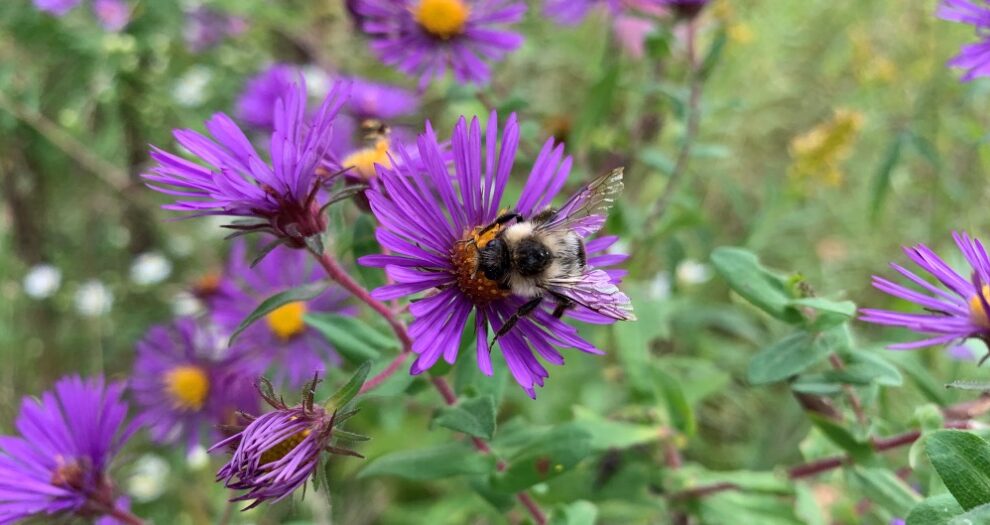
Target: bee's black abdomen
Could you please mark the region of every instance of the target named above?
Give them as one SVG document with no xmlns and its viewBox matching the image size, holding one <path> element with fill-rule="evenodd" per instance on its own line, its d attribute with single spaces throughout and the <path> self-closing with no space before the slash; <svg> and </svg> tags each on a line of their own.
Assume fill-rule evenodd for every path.
<svg viewBox="0 0 990 525">
<path fill-rule="evenodd" d="M 478 252 L 478 268 L 488 279 L 500 282 L 504 280 L 509 273 L 511 262 L 509 250 L 503 239 L 496 237 Z"/>
<path fill-rule="evenodd" d="M 513 255 L 513 263 L 519 274 L 525 277 L 531 277 L 539 275 L 542 272 L 550 265 L 553 259 L 553 255 L 549 248 L 533 237 L 522 239 L 515 248 Z"/>
</svg>

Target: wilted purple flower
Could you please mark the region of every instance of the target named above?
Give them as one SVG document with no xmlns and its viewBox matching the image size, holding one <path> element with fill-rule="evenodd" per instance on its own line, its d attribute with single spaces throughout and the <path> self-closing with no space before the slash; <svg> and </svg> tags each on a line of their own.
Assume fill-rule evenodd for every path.
<svg viewBox="0 0 990 525">
<path fill-rule="evenodd" d="M 137 427 L 133 425 L 124 426 L 128 406 L 121 400 L 123 383 L 106 384 L 102 376 L 84 380 L 77 376 L 60 378 L 53 391 L 45 392 L 39 399 L 25 398 L 15 425 L 21 436 L 0 436 L 0 523 L 19 522 L 32 516 L 47 516 L 46 522 L 67 514 L 93 518 L 112 512 L 115 504 L 114 488 L 108 473 L 111 461 Z"/>
<path fill-rule="evenodd" d="M 76 7 L 83 0 L 34 0 L 34 4 L 37 9 L 41 11 L 50 13 L 57 16 L 63 16 Z"/>
<path fill-rule="evenodd" d="M 340 415 L 314 403 L 313 395 L 316 382 L 315 378 L 304 391 L 304 398 L 300 404 L 290 407 L 274 394 L 270 385 L 263 380 L 258 386 L 261 396 L 276 410 L 255 418 L 240 432 L 214 445 L 210 450 L 233 449 L 232 458 L 217 472 L 217 481 L 223 481 L 229 489 L 248 491 L 230 501 L 254 500 L 245 510 L 269 500 L 279 501 L 304 485 L 319 464 L 323 451 L 361 457 L 355 452 L 331 446 L 334 428 L 351 414 Z"/>
<path fill-rule="evenodd" d="M 379 169 L 380 186 L 368 192 L 371 207 L 382 226 L 376 233 L 380 242 L 391 254 L 362 257 L 361 264 L 383 267 L 396 283 L 378 289 L 372 294 L 381 301 L 428 291 L 426 296 L 409 307 L 415 319 L 408 330 L 414 341 L 412 350 L 419 355 L 410 372 L 416 375 L 433 366 L 441 356 L 450 364 L 455 361 L 468 317 L 473 310 L 478 365 L 484 374 L 492 374 L 488 326 L 498 331 L 528 299 L 516 296 L 478 272 L 476 235 L 500 215 L 502 197 L 515 161 L 519 130 L 514 114 L 507 122 L 499 144 L 497 117 L 491 114 L 483 150 L 479 122 L 475 118 L 469 126 L 463 118 L 456 125 L 452 140 L 454 176 L 450 175 L 430 126 L 418 141 L 418 152 L 425 166 L 419 170 L 408 169 L 406 162 L 391 170 Z M 578 335 L 577 330 L 553 315 L 549 304 L 521 318 L 514 328 L 499 338 L 501 350 L 516 381 L 531 397 L 549 374 L 535 355 L 553 364 L 562 365 L 565 359 L 555 348 L 574 348 L 591 353 L 602 353 Z M 543 210 L 562 189 L 571 168 L 571 159 L 563 156 L 563 146 L 549 139 L 537 158 L 514 211 L 526 217 Z M 612 298 L 627 307 L 628 299 L 609 283 L 619 276 L 604 275 L 601 270 L 591 270 L 581 278 L 595 281 L 601 293 L 589 293 L 588 304 Z M 603 223 L 601 215 L 591 215 L 580 229 L 582 236 L 592 235 Z M 615 264 L 625 256 L 607 254 L 604 259 L 589 258 L 588 264 Z M 613 320 L 589 311 L 577 311 L 577 315 L 600 323 Z M 588 252 L 604 250 L 614 239 L 589 242 Z"/>
<path fill-rule="evenodd" d="M 306 88 L 301 82 L 276 102 L 274 128 L 270 143 L 271 165 L 264 164 L 252 144 L 228 115 L 219 112 L 205 123 L 213 139 L 191 130 L 175 130 L 174 135 L 179 144 L 208 166 L 203 166 L 153 146 L 151 156 L 158 164 L 143 176 L 154 190 L 178 197 L 174 203 L 162 207 L 166 209 L 189 212 L 189 216 L 222 215 L 251 218 L 230 226 L 242 231 L 265 231 L 276 235 L 278 242 L 298 249 L 318 243 L 327 223 L 321 210 L 320 191 L 332 176 L 320 167 L 330 148 L 335 117 L 346 98 L 345 84 L 336 84 L 311 119 L 306 117 Z"/>
<path fill-rule="evenodd" d="M 921 244 L 904 250 L 908 257 L 923 270 L 939 281 L 948 291 L 934 285 L 907 269 L 895 263 L 891 263 L 891 267 L 916 285 L 921 291 L 902 286 L 879 276 L 873 276 L 873 286 L 890 295 L 915 303 L 924 309 L 926 313 L 909 313 L 872 309 L 861 309 L 861 320 L 877 324 L 903 327 L 932 337 L 912 342 L 890 345 L 890 349 L 907 349 L 946 344 L 969 338 L 976 338 L 990 343 L 990 304 L 990 260 L 981 242 L 963 233 L 953 233 L 954 240 L 970 266 L 971 274 L 969 279 L 963 277 L 926 246 Z"/>
<path fill-rule="evenodd" d="M 969 81 L 977 77 L 990 76 L 990 4 L 985 0 L 943 0 L 937 11 L 937 16 L 942 19 L 971 25 L 976 29 L 980 42 L 963 46 L 960 53 L 949 62 L 950 66 L 962 68 L 968 71 L 962 76 L 962 81 Z"/>
<path fill-rule="evenodd" d="M 274 128 L 276 102 L 295 89 L 294 85 L 299 82 L 300 69 L 296 66 L 283 63 L 276 63 L 248 79 L 236 103 L 236 111 L 237 117 L 246 123 L 261 130 L 270 131 Z"/>
<path fill-rule="evenodd" d="M 257 356 L 263 368 L 273 364 L 278 384 L 299 387 L 317 371 L 322 374 L 328 366 L 335 366 L 340 359 L 326 339 L 306 323 L 304 315 L 325 314 L 351 315 L 356 311 L 345 304 L 348 294 L 335 284 L 330 286 L 313 299 L 289 303 L 280 307 L 250 327 L 240 336 L 239 343 L 258 349 Z M 325 274 L 306 252 L 279 247 L 274 250 L 254 267 L 250 267 L 246 243 L 237 242 L 233 246 L 225 278 L 232 293 L 220 298 L 214 303 L 213 316 L 218 324 L 230 331 L 236 328 L 262 301 L 275 294 L 304 285 L 325 281 Z"/>
<path fill-rule="evenodd" d="M 248 26 L 247 20 L 241 17 L 231 15 L 206 6 L 199 6 L 187 13 L 184 31 L 184 38 L 189 49 L 195 53 L 203 52 L 220 44 L 225 38 L 238 35 L 244 32 Z"/>
<path fill-rule="evenodd" d="M 153 326 L 137 344 L 137 357 L 131 382 L 137 404 L 142 408 L 142 421 L 149 429 L 153 440 L 164 443 L 183 442 L 191 449 L 201 442 L 204 435 L 212 442 L 219 436 L 218 428 L 236 424 L 236 412 L 256 412 L 257 404 L 253 386 L 255 378 L 261 374 L 261 368 L 253 364 L 244 346 L 226 347 L 227 340 L 215 328 L 203 325 L 191 318 L 179 318 L 170 325 Z"/>
<path fill-rule="evenodd" d="M 523 40 L 520 34 L 498 29 L 519 22 L 525 13 L 526 3 L 510 0 L 357 0 L 353 7 L 362 23 L 362 28 L 372 39 L 371 47 L 385 63 L 420 78 L 420 86 L 425 87 L 433 77 L 441 77 L 448 68 L 459 83 L 486 83 L 490 76 L 490 69 L 486 62 L 500 59 L 507 53 L 519 47 Z"/>
<path fill-rule="evenodd" d="M 109 31 L 118 31 L 124 28 L 130 20 L 131 14 L 130 7 L 125 0 L 93 0 L 92 5 L 93 12 L 104 28 Z"/>
</svg>

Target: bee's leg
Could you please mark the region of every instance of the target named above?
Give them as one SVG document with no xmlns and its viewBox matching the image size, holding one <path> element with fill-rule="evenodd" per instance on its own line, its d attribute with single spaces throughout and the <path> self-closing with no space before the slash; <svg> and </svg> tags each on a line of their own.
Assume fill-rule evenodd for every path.
<svg viewBox="0 0 990 525">
<path fill-rule="evenodd" d="M 495 227 L 503 225 L 514 220 L 524 220 L 523 216 L 517 213 L 507 213 L 502 215 L 495 219 L 492 223 L 488 225 L 479 232 L 478 237 L 486 233 Z"/>
<path fill-rule="evenodd" d="M 489 346 L 491 347 L 499 337 L 509 332 L 517 323 L 521 318 L 527 315 L 537 308 L 541 303 L 544 297 L 537 297 L 521 305 L 520 308 L 508 318 L 504 325 L 497 331 Z"/>
<path fill-rule="evenodd" d="M 559 319 L 562 317 L 567 310 L 572 308 L 576 305 L 571 299 L 561 294 L 553 292 L 549 292 L 556 302 L 557 305 L 553 313 L 553 316 Z"/>
</svg>

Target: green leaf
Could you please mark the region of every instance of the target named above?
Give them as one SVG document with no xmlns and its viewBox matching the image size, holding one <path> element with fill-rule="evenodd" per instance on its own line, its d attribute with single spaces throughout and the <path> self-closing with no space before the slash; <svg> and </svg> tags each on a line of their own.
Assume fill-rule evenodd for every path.
<svg viewBox="0 0 990 525">
<path fill-rule="evenodd" d="M 877 171 L 873 181 L 870 203 L 870 220 L 874 222 L 879 215 L 889 189 L 890 185 L 891 176 L 901 157 L 901 153 L 904 145 L 910 135 L 902 132 L 897 135 L 888 146 L 882 162 Z"/>
<path fill-rule="evenodd" d="M 814 320 L 809 327 L 814 330 L 824 330 L 846 322 L 854 316 L 856 311 L 856 304 L 850 301 L 833 301 L 826 299 L 815 297 L 803 298 L 793 300 L 791 304 L 797 307 L 801 307 L 810 308 L 816 311 L 817 315 Z"/>
<path fill-rule="evenodd" d="M 927 437 L 926 451 L 932 463 L 943 482 L 962 507 L 967 511 L 990 502 L 990 443 L 974 434 L 956 430 L 941 430 L 932 433 Z"/>
<path fill-rule="evenodd" d="M 957 501 L 949 494 L 942 494 L 925 499 L 913 508 L 906 518 L 906 525 L 947 525 L 954 516 L 957 516 L 964 512 Z"/>
<path fill-rule="evenodd" d="M 549 525 L 595 525 L 598 514 L 597 507 L 590 501 L 579 500 L 572 503 L 564 505 L 558 505 L 553 511 L 549 519 Z"/>
<path fill-rule="evenodd" d="M 699 68 L 698 74 L 701 79 L 705 79 L 709 76 L 721 57 L 728 40 L 727 31 L 721 28 L 716 34 L 714 39 Z"/>
<path fill-rule="evenodd" d="M 890 471 L 886 469 L 855 466 L 852 470 L 853 476 L 863 485 L 864 491 L 863 495 L 872 502 L 884 508 L 896 516 L 906 516 L 915 505 L 921 501 L 920 496 L 903 481 Z"/>
<path fill-rule="evenodd" d="M 606 64 L 598 79 L 588 92 L 585 102 L 582 106 L 582 111 L 578 116 L 569 143 L 581 145 L 590 131 L 603 121 L 608 114 L 616 95 L 622 70 L 620 61 L 610 60 Z"/>
<path fill-rule="evenodd" d="M 744 249 L 732 247 L 719 247 L 712 253 L 711 260 L 716 270 L 735 292 L 758 308 L 779 319 L 789 323 L 796 324 L 803 321 L 803 317 L 792 305 L 793 298 L 786 279 L 762 266 L 756 255 Z"/>
<path fill-rule="evenodd" d="M 441 407 L 432 423 L 460 432 L 487 440 L 491 440 L 494 435 L 496 424 L 496 409 L 494 400 L 490 395 L 476 398 L 462 400 L 457 405 Z"/>
<path fill-rule="evenodd" d="M 973 390 L 984 392 L 990 392 L 990 382 L 975 380 L 957 380 L 945 385 L 947 389 Z"/>
<path fill-rule="evenodd" d="M 657 441 L 665 437 L 668 432 L 663 426 L 644 425 L 607 419 L 598 415 L 586 408 L 577 405 L 573 409 L 576 420 L 571 424 L 583 429 L 590 435 L 590 447 L 592 451 L 600 452 L 612 449 L 622 449 Z"/>
<path fill-rule="evenodd" d="M 566 424 L 542 433 L 522 447 L 518 452 L 509 458 L 506 470 L 496 475 L 493 485 L 496 489 L 505 492 L 517 492 L 560 475 L 572 468 L 591 452 L 591 436 L 588 431 L 575 424 Z"/>
<path fill-rule="evenodd" d="M 349 361 L 356 364 L 379 359 L 382 351 L 399 348 L 398 342 L 392 337 L 381 332 L 360 318 L 330 313 L 307 314 L 303 317 L 307 324 L 316 330 L 331 343 L 336 351 Z"/>
<path fill-rule="evenodd" d="M 495 457 L 489 454 L 483 454 L 464 443 L 451 443 L 443 445 L 420 449 L 390 453 L 372 460 L 358 474 L 359 478 L 378 476 L 394 476 L 410 480 L 431 480 L 464 475 L 485 475 L 495 472 Z"/>
<path fill-rule="evenodd" d="M 839 423 L 819 414 L 813 413 L 808 413 L 808 416 L 811 421 L 831 442 L 848 452 L 853 459 L 858 462 L 866 462 L 874 453 L 872 446 L 867 442 L 862 441 L 858 439 L 847 429 Z"/>
<path fill-rule="evenodd" d="M 667 410 L 673 426 L 686 436 L 691 437 L 696 431 L 696 422 L 693 410 L 688 403 L 680 382 L 672 376 L 654 367 L 653 375 L 659 390 L 662 394 L 667 406 Z"/>
<path fill-rule="evenodd" d="M 826 340 L 821 334 L 815 335 L 802 331 L 793 334 L 762 350 L 756 354 L 750 362 L 748 370 L 748 379 L 751 384 L 756 385 L 772 383 L 786 379 L 799 373 L 808 367 L 826 358 L 831 349 Z"/>
<path fill-rule="evenodd" d="M 947 525 L 978 525 L 990 523 L 990 504 L 986 504 L 975 508 L 955 517 L 949 521 Z"/>
<path fill-rule="evenodd" d="M 328 283 L 323 281 L 319 281 L 278 293 L 266 299 L 240 323 L 231 336 L 227 345 L 232 345 L 236 338 L 247 328 L 253 323 L 271 313 L 280 307 L 290 303 L 301 301 L 307 301 L 316 297 L 328 287 Z"/>
<path fill-rule="evenodd" d="M 370 362 L 366 362 L 357 369 L 348 382 L 335 393 L 331 397 L 325 404 L 326 409 L 330 412 L 334 412 L 343 408 L 359 393 L 361 388 L 366 380 L 370 370 Z"/>
</svg>

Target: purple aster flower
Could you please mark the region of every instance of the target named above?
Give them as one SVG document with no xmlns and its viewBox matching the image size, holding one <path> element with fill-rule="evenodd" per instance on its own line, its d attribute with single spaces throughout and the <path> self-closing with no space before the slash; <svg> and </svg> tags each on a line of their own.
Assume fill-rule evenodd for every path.
<svg viewBox="0 0 990 525">
<path fill-rule="evenodd" d="M 38 10 L 58 16 L 63 16 L 76 7 L 82 0 L 34 0 L 34 5 Z"/>
<path fill-rule="evenodd" d="M 126 1 L 122 0 L 93 0 L 92 7 L 93 12 L 104 28 L 109 31 L 118 31 L 124 28 L 130 20 L 131 14 L 130 8 Z"/>
<path fill-rule="evenodd" d="M 990 341 L 990 305 L 990 260 L 981 242 L 963 233 L 953 233 L 953 238 L 971 268 L 970 278 L 962 277 L 929 248 L 921 244 L 904 250 L 910 260 L 940 282 L 946 289 L 938 287 L 907 269 L 895 263 L 891 263 L 892 268 L 917 286 L 916 290 L 877 276 L 872 277 L 874 287 L 895 297 L 915 303 L 924 309 L 925 313 L 909 313 L 872 309 L 861 309 L 861 320 L 877 324 L 903 327 L 930 336 L 917 341 L 892 345 L 890 349 L 908 349 L 947 344 L 974 337 L 985 342 Z"/>
<path fill-rule="evenodd" d="M 142 408 L 142 420 L 149 429 L 153 439 L 160 443 L 184 442 L 190 450 L 199 443 L 205 433 L 211 443 L 219 437 L 218 428 L 237 424 L 236 412 L 257 412 L 257 403 L 253 387 L 254 379 L 263 371 L 248 360 L 250 356 L 239 346 L 226 348 L 226 339 L 212 327 L 203 326 L 191 318 L 179 318 L 170 325 L 153 326 L 137 344 L 137 355 L 131 384 L 137 403 Z"/>
<path fill-rule="evenodd" d="M 317 371 L 322 374 L 328 367 L 337 365 L 340 359 L 327 340 L 306 323 L 304 316 L 318 314 L 353 315 L 355 309 L 344 304 L 349 296 L 342 288 L 331 284 L 324 292 L 312 299 L 283 305 L 247 329 L 238 341 L 259 349 L 258 358 L 262 369 L 274 364 L 278 384 L 299 387 Z M 231 251 L 226 280 L 234 292 L 216 300 L 213 316 L 218 325 L 232 332 L 264 299 L 289 289 L 326 280 L 325 274 L 306 252 L 279 247 L 274 250 L 252 269 L 249 264 L 246 243 L 237 242 Z"/>
<path fill-rule="evenodd" d="M 623 3 L 619 0 L 546 0 L 544 4 L 544 13 L 559 24 L 570 25 L 576 24 L 582 21 L 590 10 L 598 5 L 605 6 L 611 14 L 615 15 L 621 11 Z"/>
<path fill-rule="evenodd" d="M 447 69 L 451 69 L 458 83 L 486 83 L 491 75 L 486 61 L 498 60 L 521 45 L 522 35 L 498 28 L 518 23 L 525 13 L 525 3 L 512 0 L 357 0 L 353 7 L 362 23 L 362 28 L 372 39 L 371 47 L 386 64 L 394 66 L 405 73 L 420 77 L 420 86 L 424 88 L 432 78 L 442 76 Z"/>
<path fill-rule="evenodd" d="M 949 62 L 950 66 L 962 68 L 968 71 L 962 76 L 962 81 L 969 81 L 977 77 L 990 76 L 990 2 L 977 0 L 943 0 L 937 11 L 937 16 L 945 20 L 973 25 L 981 41 L 977 43 L 963 46 L 960 53 Z"/>
<path fill-rule="evenodd" d="M 372 209 L 381 224 L 376 237 L 391 254 L 362 257 L 361 264 L 384 267 L 395 283 L 372 292 L 380 301 L 427 292 L 409 308 L 415 319 L 409 329 L 417 359 L 410 370 L 415 375 L 433 366 L 441 356 L 450 364 L 455 361 L 468 317 L 474 311 L 478 367 L 486 374 L 492 374 L 488 326 L 498 333 L 530 298 L 514 295 L 506 283 L 493 281 L 479 271 L 479 250 L 502 232 L 495 222 L 502 214 L 502 197 L 515 160 L 519 131 L 514 114 L 507 122 L 499 144 L 497 117 L 493 113 L 488 123 L 484 150 L 477 118 L 469 126 L 463 118 L 456 125 L 452 140 L 454 176 L 449 173 L 430 126 L 417 142 L 424 167 L 415 171 L 403 163 L 390 170 L 379 168 L 380 186 L 367 192 Z M 548 373 L 536 356 L 559 366 L 565 361 L 556 348 L 575 348 L 588 353 L 602 353 L 578 335 L 578 331 L 555 315 L 554 305 L 545 303 L 525 315 L 498 339 L 502 353 L 515 379 L 532 398 Z M 563 287 L 544 283 L 557 297 L 566 296 L 597 311 L 569 310 L 575 316 L 602 323 L 632 317 L 627 298 L 612 284 L 622 273 L 609 274 L 590 265 L 622 262 L 622 254 L 588 259 L 589 269 Z M 513 212 L 527 218 L 546 209 L 565 184 L 572 161 L 563 155 L 563 145 L 548 139 L 536 160 Z M 599 212 L 571 218 L 569 214 L 589 203 L 590 185 L 544 224 L 569 223 L 568 229 L 585 238 L 600 229 L 605 217 Z M 614 237 L 587 243 L 586 252 L 600 252 L 614 242 Z M 611 177 L 596 182 L 618 184 Z"/>
<path fill-rule="evenodd" d="M 128 406 L 120 399 L 124 386 L 120 383 L 106 384 L 102 377 L 84 380 L 76 375 L 59 379 L 53 391 L 45 392 L 39 399 L 24 398 L 16 424 L 20 436 L 0 436 L 0 524 L 13 523 L 35 516 L 46 516 L 48 522 L 60 515 L 72 514 L 92 518 L 115 512 L 114 487 L 108 474 L 110 463 L 136 428 L 134 424 L 124 426 Z"/>
<path fill-rule="evenodd" d="M 255 418 L 249 417 L 250 423 L 240 432 L 214 445 L 210 450 L 232 449 L 232 458 L 217 472 L 217 481 L 223 481 L 229 489 L 248 491 L 230 501 L 254 500 L 245 510 L 252 508 L 267 500 L 279 501 L 304 485 L 319 463 L 323 452 L 363 457 L 358 453 L 332 446 L 334 428 L 355 412 L 339 414 L 315 404 L 313 396 L 317 380 L 314 379 L 304 390 L 304 398 L 300 404 L 290 407 L 274 394 L 270 384 L 263 380 L 258 386 L 261 396 L 276 410 Z"/>
<path fill-rule="evenodd" d="M 276 102 L 295 89 L 294 85 L 298 82 L 300 71 L 297 66 L 283 63 L 276 63 L 248 79 L 245 86 L 236 103 L 236 113 L 239 119 L 251 126 L 266 131 L 271 131 L 274 127 Z"/>
<path fill-rule="evenodd" d="M 205 123 L 213 139 L 188 129 L 173 132 L 177 142 L 208 166 L 200 165 L 153 146 L 151 156 L 158 164 L 143 176 L 151 188 L 177 198 L 174 203 L 162 207 L 166 209 L 188 212 L 189 216 L 222 215 L 251 218 L 229 226 L 245 232 L 266 231 L 277 236 L 276 241 L 298 249 L 318 243 L 327 223 L 320 204 L 321 190 L 333 178 L 321 166 L 332 141 L 334 119 L 346 98 L 345 84 L 336 84 L 311 119 L 306 117 L 306 89 L 301 81 L 276 102 L 274 128 L 270 143 L 271 165 L 265 164 L 248 139 L 229 116 L 219 112 Z"/>
<path fill-rule="evenodd" d="M 187 13 L 184 31 L 184 39 L 191 52 L 199 53 L 215 47 L 228 37 L 240 35 L 248 28 L 248 21 L 241 17 L 230 15 L 221 11 L 205 6 L 199 6 Z M 271 115 L 269 110 L 268 124 L 264 127 L 271 129 Z"/>
<path fill-rule="evenodd" d="M 350 96 L 345 107 L 346 112 L 359 121 L 368 119 L 390 121 L 399 117 L 413 115 L 418 109 L 420 101 L 416 94 L 406 89 L 396 86 L 368 81 L 360 78 L 350 78 L 351 86 Z"/>
</svg>

